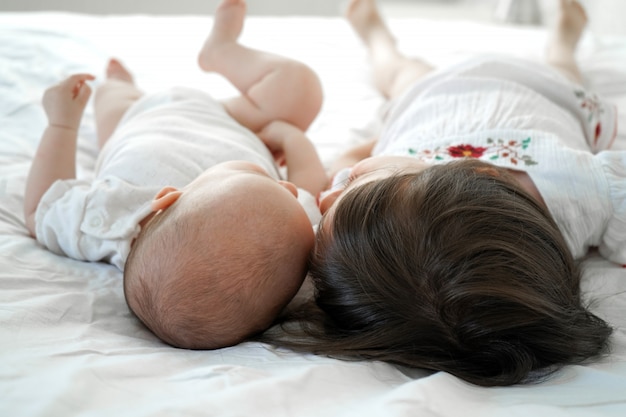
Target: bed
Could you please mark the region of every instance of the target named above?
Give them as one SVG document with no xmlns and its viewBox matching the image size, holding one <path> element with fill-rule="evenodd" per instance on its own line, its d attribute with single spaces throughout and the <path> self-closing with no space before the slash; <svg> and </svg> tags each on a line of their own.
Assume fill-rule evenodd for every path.
<svg viewBox="0 0 626 417">
<path fill-rule="evenodd" d="M 444 373 L 429 374 L 376 362 L 346 362 L 319 356 L 299 354 L 254 342 L 214 351 L 177 350 L 162 343 L 133 317 L 124 302 L 121 273 L 108 264 L 78 262 L 49 253 L 27 235 L 22 213 L 23 189 L 29 165 L 46 120 L 39 101 L 44 88 L 75 71 L 89 71 L 101 78 L 107 58 L 117 56 L 133 71 L 137 82 L 146 92 L 177 84 L 205 88 L 219 98 L 234 94 L 234 89 L 218 76 L 203 74 L 196 66 L 196 53 L 211 25 L 211 16 L 101 16 L 43 12 L 39 13 L 0 13 L 0 416 L 254 416 L 258 415 L 285 416 L 626 416 L 626 270 L 591 253 L 585 261 L 583 288 L 593 304 L 593 310 L 615 327 L 610 354 L 596 363 L 567 367 L 541 384 L 500 388 L 479 388 Z M 362 140 L 376 130 L 376 119 L 382 99 L 370 85 L 365 50 L 341 17 L 249 17 L 241 40 L 244 44 L 288 55 L 308 63 L 320 74 L 325 92 L 325 104 L 309 132 L 326 164 L 343 149 Z M 505 53 L 540 60 L 547 34 L 544 29 L 443 20 L 390 19 L 402 51 L 422 55 L 441 66 L 484 52 Z M 620 107 L 620 129 L 614 148 L 626 149 L 626 36 L 585 34 L 579 51 L 583 74 L 591 87 Z M 79 138 L 78 175 L 91 176 L 96 150 L 92 108 L 89 104 Z"/>
</svg>

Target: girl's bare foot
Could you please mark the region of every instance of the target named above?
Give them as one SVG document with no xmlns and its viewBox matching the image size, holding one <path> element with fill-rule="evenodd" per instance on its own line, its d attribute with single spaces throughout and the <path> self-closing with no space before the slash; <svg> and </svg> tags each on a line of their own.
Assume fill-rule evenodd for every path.
<svg viewBox="0 0 626 417">
<path fill-rule="evenodd" d="M 348 21 L 364 43 L 368 51 L 373 70 L 373 82 L 377 89 L 387 98 L 395 98 L 401 94 L 418 79 L 430 72 L 433 68 L 427 63 L 417 58 L 408 58 L 397 49 L 396 41 L 379 12 L 375 0 L 350 0 L 345 15 Z"/>
<path fill-rule="evenodd" d="M 127 82 L 131 84 L 135 84 L 133 78 L 131 74 L 121 63 L 121 62 L 114 58 L 111 58 L 108 63 L 106 70 L 106 75 L 108 79 L 115 79 Z"/>
<path fill-rule="evenodd" d="M 219 58 L 219 49 L 236 43 L 242 31 L 247 8 L 245 0 L 223 0 L 216 10 L 214 16 L 214 23 L 211 32 L 205 42 L 199 54 L 198 61 L 201 68 L 206 71 L 213 71 L 213 61 Z"/>
<path fill-rule="evenodd" d="M 580 38 L 587 23 L 587 16 L 584 9 L 578 1 L 572 0 L 560 0 L 560 6 L 557 21 L 548 50 L 548 54 L 554 54 L 573 53 L 577 46 Z"/>
<path fill-rule="evenodd" d="M 567 76 L 574 81 L 578 82 L 582 82 L 582 78 L 575 59 L 575 53 L 581 36 L 587 24 L 587 16 L 585 10 L 579 2 L 574 0 L 560 0 L 560 5 L 557 22 L 553 30 L 547 49 L 547 59 L 548 63 L 559 69 Z"/>
<path fill-rule="evenodd" d="M 350 0 L 345 12 L 345 16 L 353 28 L 368 48 L 376 48 L 377 44 L 381 43 L 388 47 L 395 47 L 396 42 L 383 20 L 378 10 L 375 0 Z"/>
</svg>

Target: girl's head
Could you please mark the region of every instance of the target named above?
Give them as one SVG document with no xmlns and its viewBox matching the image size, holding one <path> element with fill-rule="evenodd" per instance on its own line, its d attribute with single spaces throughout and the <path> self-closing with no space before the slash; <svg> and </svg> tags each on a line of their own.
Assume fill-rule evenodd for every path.
<svg viewBox="0 0 626 417">
<path fill-rule="evenodd" d="M 611 331 L 607 324 L 581 306 L 579 266 L 573 259 L 557 227 L 544 207 L 527 194 L 507 171 L 475 160 L 457 162 L 388 175 L 349 188 L 326 214 L 319 230 L 310 269 L 316 288 L 316 304 L 324 313 L 316 324 L 312 318 L 305 327 L 319 342 L 291 345 L 336 356 L 376 359 L 414 367 L 446 371 L 478 385 L 505 385 L 523 382 L 548 372 L 558 365 L 579 362 L 602 352 Z"/>
</svg>

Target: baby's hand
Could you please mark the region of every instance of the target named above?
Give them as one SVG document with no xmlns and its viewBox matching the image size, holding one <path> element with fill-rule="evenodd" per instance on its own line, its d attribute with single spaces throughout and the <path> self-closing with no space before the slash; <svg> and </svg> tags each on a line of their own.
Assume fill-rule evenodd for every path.
<svg viewBox="0 0 626 417">
<path fill-rule="evenodd" d="M 258 135 L 258 136 L 268 148 L 274 157 L 277 163 L 281 166 L 285 164 L 285 151 L 286 143 L 291 140 L 292 141 L 300 140 L 304 135 L 302 131 L 296 127 L 286 122 L 280 121 L 273 121 L 266 126 Z"/>
<path fill-rule="evenodd" d="M 273 154 L 278 164 L 286 166 L 287 180 L 299 187 L 304 189 L 315 196 L 326 187 L 328 180 L 314 145 L 306 136 L 303 131 L 288 123 L 280 121 L 276 121 L 269 124 L 259 133 L 259 137 Z"/>
<path fill-rule="evenodd" d="M 269 147 L 278 147 L 283 148 L 284 142 L 290 138 L 297 138 L 303 135 L 303 132 L 298 128 L 284 121 L 276 120 L 265 126 L 259 134 L 260 139 Z"/>
<path fill-rule="evenodd" d="M 78 129 L 83 112 L 91 93 L 91 88 L 84 82 L 96 79 L 92 74 L 74 74 L 60 83 L 47 89 L 43 97 L 43 106 L 48 119 L 49 126 L 74 130 Z"/>
</svg>

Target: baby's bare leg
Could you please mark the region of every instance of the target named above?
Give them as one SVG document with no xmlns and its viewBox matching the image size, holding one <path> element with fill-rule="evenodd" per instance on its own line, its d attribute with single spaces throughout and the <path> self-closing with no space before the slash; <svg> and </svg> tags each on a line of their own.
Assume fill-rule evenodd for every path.
<svg viewBox="0 0 626 417">
<path fill-rule="evenodd" d="M 199 54 L 199 65 L 203 70 L 216 72 L 224 76 L 240 91 L 242 95 L 224 103 L 229 114 L 240 123 L 256 133 L 271 121 L 280 120 L 288 122 L 303 130 L 307 129 L 319 112 L 322 102 L 322 93 L 320 81 L 314 72 L 302 63 L 269 53 L 245 47 L 237 42 L 243 27 L 246 10 L 245 0 L 223 0 L 215 13 L 213 27 Z"/>
<path fill-rule="evenodd" d="M 126 111 L 135 101 L 141 97 L 143 93 L 135 86 L 132 76 L 122 65 L 118 60 L 111 59 L 108 64 L 106 71 L 107 80 L 97 89 L 94 99 L 94 109 L 99 148 L 102 148 L 113 132 Z"/>
<path fill-rule="evenodd" d="M 346 11 L 347 18 L 368 49 L 374 72 L 374 83 L 377 89 L 387 98 L 393 98 L 400 95 L 417 80 L 433 70 L 432 66 L 419 59 L 406 57 L 398 51 L 395 39 L 382 19 L 374 0 L 351 0 Z"/>
<path fill-rule="evenodd" d="M 578 43 L 584 29 L 587 23 L 587 16 L 581 4 L 574 0 L 559 0 L 560 4 L 559 15 L 548 45 L 546 58 L 548 63 L 576 83 L 582 84 L 582 77 L 575 58 L 575 54 Z"/>
</svg>

